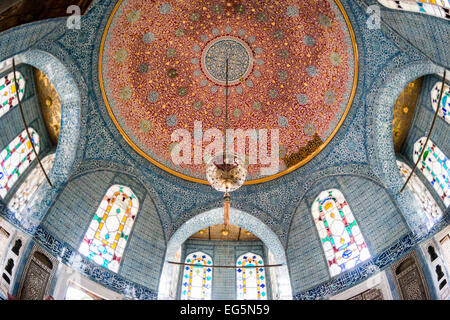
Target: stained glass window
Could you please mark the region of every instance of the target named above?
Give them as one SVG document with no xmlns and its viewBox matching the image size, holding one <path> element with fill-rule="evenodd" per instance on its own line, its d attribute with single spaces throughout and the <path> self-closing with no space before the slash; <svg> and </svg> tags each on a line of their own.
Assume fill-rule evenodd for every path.
<svg viewBox="0 0 450 320">
<path fill-rule="evenodd" d="M 26 180 L 21 184 L 19 188 L 11 199 L 8 206 L 18 212 L 22 211 L 34 198 L 36 192 L 40 185 L 45 182 L 45 177 L 43 172 L 40 166 L 36 166 L 28 175 Z M 54 152 L 53 154 L 46 156 L 41 162 L 43 166 L 46 173 L 49 173 L 53 165 L 55 157 Z"/>
<path fill-rule="evenodd" d="M 264 267 L 264 262 L 261 256 L 249 252 L 241 256 L 237 259 L 236 266 L 238 267 L 236 271 L 237 289 L 237 300 L 267 300 L 267 292 Z"/>
<path fill-rule="evenodd" d="M 438 114 L 441 118 L 443 118 L 446 122 L 450 124 L 450 116 L 449 112 L 450 110 L 450 87 L 446 83 L 444 86 L 444 92 L 442 96 L 440 108 Z M 442 82 L 437 82 L 434 86 L 431 92 L 432 107 L 436 111 L 437 106 L 439 101 L 440 91 L 441 93 Z"/>
<path fill-rule="evenodd" d="M 107 192 L 100 204 L 99 208 L 95 214 L 80 246 L 79 252 L 96 262 L 98 264 L 112 271 L 117 272 L 130 234 L 139 209 L 139 202 L 131 189 L 125 186 L 117 185 L 113 185 Z"/>
<path fill-rule="evenodd" d="M 446 155 L 430 140 L 429 140 L 422 157 L 419 162 L 418 167 L 419 169 L 431 184 L 440 197 L 447 208 L 450 204 L 450 182 L 449 178 L 450 170 L 450 162 Z M 414 145 L 414 152 L 413 157 L 415 162 L 417 161 L 426 141 L 426 137 L 421 137 Z"/>
<path fill-rule="evenodd" d="M 319 235 L 329 268 L 330 275 L 333 276 L 350 269 L 359 263 L 366 260 L 371 256 L 359 227 L 346 200 L 341 192 L 335 189 L 332 189 L 321 192 L 312 205 L 312 213 Z"/>
<path fill-rule="evenodd" d="M 434 16 L 445 19 L 450 20 L 450 0 L 379 0 L 380 3 L 386 7 L 393 9 L 412 12 L 416 12 Z"/>
<path fill-rule="evenodd" d="M 33 143 L 37 152 L 39 153 L 39 136 L 33 128 L 29 128 L 30 135 L 32 141 L 29 141 L 26 130 L 21 133 L 12 141 L 9 144 L 6 148 L 1 151 L 0 156 L 0 195 L 3 199 L 14 184 L 24 172 L 35 158 L 35 155 L 33 151 L 32 144 Z"/>
<path fill-rule="evenodd" d="M 25 80 L 20 72 L 16 71 L 16 77 L 19 87 L 18 91 L 14 82 L 14 71 L 5 76 L 0 78 L 0 118 L 10 110 L 10 109 L 18 104 L 17 91 L 19 92 L 19 97 L 21 100 L 24 94 L 25 86 Z"/>
<path fill-rule="evenodd" d="M 428 190 L 421 181 L 414 172 L 407 186 L 414 196 L 417 201 L 420 205 L 424 212 L 426 213 L 429 220 L 428 226 L 431 227 L 435 224 L 433 223 L 442 216 L 442 212 L 434 199 Z M 397 160 L 397 165 L 400 170 L 401 176 L 405 182 L 409 176 L 411 172 L 411 168 L 403 162 Z"/>
<path fill-rule="evenodd" d="M 185 264 L 193 264 L 193 266 L 185 266 L 182 282 L 181 299 L 184 300 L 211 300 L 212 267 L 212 260 L 210 256 L 202 252 L 195 252 L 187 256 L 185 260 Z"/>
</svg>

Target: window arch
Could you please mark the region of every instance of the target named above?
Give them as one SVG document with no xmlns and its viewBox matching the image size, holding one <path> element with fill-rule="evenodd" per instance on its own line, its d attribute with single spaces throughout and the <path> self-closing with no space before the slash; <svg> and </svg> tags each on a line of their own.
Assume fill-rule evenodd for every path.
<svg viewBox="0 0 450 320">
<path fill-rule="evenodd" d="M 449 125 L 450 123 L 450 113 L 449 115 L 450 107 L 450 87 L 446 84 L 444 84 L 444 93 L 443 93 L 439 111 L 438 114 L 441 118 L 445 120 Z M 442 82 L 437 82 L 434 86 L 431 92 L 431 96 L 432 106 L 434 110 L 435 112 L 439 101 L 440 91 L 441 93 Z"/>
<path fill-rule="evenodd" d="M 210 256 L 202 252 L 196 252 L 188 255 L 185 260 L 185 264 L 193 264 L 193 266 L 185 266 L 182 283 L 181 298 L 183 300 L 211 300 L 212 267 L 212 260 Z"/>
<path fill-rule="evenodd" d="M 84 237 L 79 249 L 79 252 L 100 265 L 114 272 L 118 272 L 121 260 L 136 217 L 139 209 L 139 202 L 131 189 L 125 186 L 118 185 L 114 185 L 109 188 L 99 206 Z"/>
<path fill-rule="evenodd" d="M 19 92 L 19 98 L 22 100 L 24 94 L 25 86 L 25 80 L 23 76 L 20 72 L 16 71 L 16 78 L 19 85 L 19 91 L 14 83 L 14 71 L 5 76 L 0 78 L 0 118 L 5 114 L 12 108 L 18 104 L 17 91 Z"/>
<path fill-rule="evenodd" d="M 428 190 L 422 182 L 414 172 L 407 186 L 411 191 L 418 202 L 429 219 L 429 228 L 434 224 L 433 221 L 437 220 L 442 216 L 442 212 L 434 199 Z M 399 169 L 402 177 L 405 182 L 408 178 L 411 172 L 411 168 L 403 162 L 397 160 L 396 162 Z"/>
<path fill-rule="evenodd" d="M 446 155 L 430 140 L 429 140 L 424 153 L 419 162 L 418 167 L 426 178 L 430 183 L 443 201 L 447 208 L 450 204 L 450 182 L 449 178 L 450 170 L 450 162 Z M 426 137 L 421 137 L 414 145 L 414 150 L 413 157 L 415 162 L 417 161 L 426 141 Z"/>
<path fill-rule="evenodd" d="M 0 156 L 0 195 L 3 199 L 14 184 L 28 167 L 35 158 L 31 142 L 33 143 L 37 152 L 39 153 L 39 136 L 33 128 L 29 128 L 29 130 L 32 141 L 29 141 L 26 130 L 21 133 L 13 140 L 9 144 L 6 148 L 1 151 Z"/>
<path fill-rule="evenodd" d="M 9 207 L 13 209 L 17 212 L 21 212 L 33 199 L 37 190 L 41 184 L 45 182 L 45 177 L 43 172 L 40 166 L 36 166 L 30 173 L 25 181 L 21 184 L 19 188 L 11 199 L 9 203 Z M 41 161 L 43 166 L 46 173 L 49 173 L 53 165 L 55 158 L 55 153 L 47 156 Z"/>
<path fill-rule="evenodd" d="M 237 300 L 267 300 L 267 292 L 265 274 L 264 268 L 260 267 L 264 265 L 264 260 L 258 255 L 250 252 L 240 256 L 237 260 L 236 265 L 238 267 L 236 271 L 237 289 Z"/>
<path fill-rule="evenodd" d="M 434 16 L 448 20 L 450 20 L 450 0 L 378 0 L 381 4 L 388 8 L 393 9 L 412 12 L 416 12 Z"/>
<path fill-rule="evenodd" d="M 333 276 L 350 269 L 359 263 L 370 258 L 370 254 L 362 234 L 346 200 L 341 192 L 336 189 L 332 189 L 321 192 L 312 205 L 312 213 L 316 226 L 329 267 L 330 275 Z"/>
</svg>

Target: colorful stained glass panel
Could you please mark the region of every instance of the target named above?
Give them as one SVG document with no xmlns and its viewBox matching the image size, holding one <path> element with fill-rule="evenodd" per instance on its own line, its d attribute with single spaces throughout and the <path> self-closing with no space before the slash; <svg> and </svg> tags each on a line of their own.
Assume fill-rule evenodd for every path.
<svg viewBox="0 0 450 320">
<path fill-rule="evenodd" d="M 440 109 L 439 110 L 438 115 L 448 123 L 450 124 L 450 113 L 449 115 L 450 107 L 450 87 L 446 83 L 444 86 L 444 92 L 441 99 Z M 435 111 L 438 105 L 441 90 L 442 84 L 442 82 L 437 82 L 434 86 L 431 92 L 431 96 L 432 106 Z"/>
<path fill-rule="evenodd" d="M 35 155 L 33 151 L 32 144 L 33 143 L 38 154 L 40 146 L 39 141 L 39 136 L 33 128 L 29 128 L 29 131 L 32 141 L 29 140 L 26 130 L 21 133 L 12 141 L 9 144 L 6 148 L 1 151 L 0 156 L 0 197 L 4 198 L 11 188 L 28 167 L 35 158 Z"/>
<path fill-rule="evenodd" d="M 437 220 L 439 220 L 442 215 L 442 211 L 441 210 L 432 196 L 428 190 L 416 174 L 414 173 L 408 183 L 407 188 L 411 191 L 418 203 L 426 214 L 428 218 L 427 227 L 431 228 Z M 404 181 L 407 180 L 411 172 L 411 168 L 403 162 L 397 160 L 397 165 L 400 170 L 401 175 Z"/>
<path fill-rule="evenodd" d="M 379 0 L 380 3 L 386 7 L 392 9 L 420 13 L 434 16 L 448 20 L 450 20 L 450 0 Z"/>
<path fill-rule="evenodd" d="M 118 272 L 121 260 L 136 217 L 139 209 L 139 202 L 131 189 L 125 186 L 113 185 L 107 192 L 94 216 L 82 242 L 78 251 L 98 264 L 114 272 Z"/>
<path fill-rule="evenodd" d="M 211 300 L 212 270 L 212 260 L 210 256 L 202 252 L 196 252 L 188 255 L 185 260 L 185 264 L 191 264 L 184 267 L 184 272 L 182 281 L 181 300 Z"/>
<path fill-rule="evenodd" d="M 16 71 L 16 77 L 19 87 L 18 91 L 14 82 L 14 71 L 5 76 L 0 79 L 0 118 L 5 114 L 12 108 L 18 104 L 17 93 L 19 91 L 19 98 L 22 99 L 24 94 L 25 86 L 25 80 L 23 76 L 20 72 Z"/>
<path fill-rule="evenodd" d="M 19 188 L 11 199 L 8 206 L 17 212 L 21 211 L 33 200 L 37 190 L 41 184 L 45 182 L 45 177 L 43 171 L 39 165 L 32 170 L 25 181 L 21 184 Z M 55 156 L 55 152 L 53 154 L 46 156 L 41 162 L 47 175 L 51 170 L 54 162 Z"/>
<path fill-rule="evenodd" d="M 316 226 L 328 264 L 331 277 L 352 268 L 361 262 L 367 260 L 371 256 L 359 227 L 344 197 L 340 191 L 335 189 L 330 189 L 321 193 L 316 199 L 312 207 L 312 213 Z"/>
<path fill-rule="evenodd" d="M 264 263 L 263 259 L 258 255 L 250 252 L 240 256 L 237 260 L 236 265 L 238 268 L 236 269 L 237 291 L 237 300 L 267 300 L 267 290 L 265 278 Z"/>
<path fill-rule="evenodd" d="M 450 204 L 450 182 L 449 178 L 450 172 L 450 162 L 447 156 L 430 140 L 429 140 L 422 156 L 419 162 L 418 167 L 425 177 L 429 181 L 444 203 L 447 208 Z M 426 137 L 421 137 L 414 145 L 414 152 L 413 156 L 414 162 L 416 162 L 421 153 L 426 141 Z"/>
</svg>

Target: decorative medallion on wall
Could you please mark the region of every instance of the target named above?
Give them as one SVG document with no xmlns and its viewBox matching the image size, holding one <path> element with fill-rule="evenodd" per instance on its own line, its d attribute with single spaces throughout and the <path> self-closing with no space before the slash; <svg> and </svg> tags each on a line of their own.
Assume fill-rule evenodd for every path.
<svg viewBox="0 0 450 320">
<path fill-rule="evenodd" d="M 180 146 L 170 138 L 175 129 L 186 129 L 191 135 L 193 156 L 195 142 L 203 152 L 211 142 L 202 134 L 212 128 L 223 129 L 225 116 L 225 62 L 229 59 L 229 129 L 256 129 L 279 130 L 279 171 L 268 176 L 261 173 L 262 163 L 249 165 L 246 185 L 270 180 L 292 171 L 308 162 L 328 144 L 344 121 L 355 94 L 358 69 L 358 59 L 355 38 L 347 16 L 339 0 L 314 1 L 310 0 L 290 0 L 281 2 L 263 1 L 217 1 L 119 0 L 104 31 L 99 58 L 99 76 L 103 97 L 112 120 L 125 139 L 139 154 L 166 171 L 188 180 L 207 184 L 204 161 L 176 164 L 172 160 L 171 151 Z M 248 138 L 261 143 L 261 135 L 257 134 Z M 201 121 L 201 128 L 195 127 L 194 121 Z M 271 141 L 269 137 L 267 152 L 271 150 Z"/>
</svg>

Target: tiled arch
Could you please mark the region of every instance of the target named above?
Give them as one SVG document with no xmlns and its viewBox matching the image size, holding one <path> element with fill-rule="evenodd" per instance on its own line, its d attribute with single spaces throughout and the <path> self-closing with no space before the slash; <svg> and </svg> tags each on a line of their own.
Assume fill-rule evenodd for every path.
<svg viewBox="0 0 450 320">
<path fill-rule="evenodd" d="M 443 70 L 430 61 L 418 61 L 392 69 L 388 77 L 380 77 L 374 84 L 368 98 L 368 104 L 373 113 L 373 117 L 367 116 L 374 121 L 369 128 L 369 132 L 372 136 L 373 141 L 374 153 L 371 158 L 372 165 L 378 173 L 385 186 L 394 197 L 411 230 L 418 234 L 425 234 L 427 231 L 425 225 L 426 218 L 424 212 L 418 212 L 412 216 L 408 203 L 413 201 L 412 196 L 408 193 L 400 193 L 403 183 L 400 173 L 396 165 L 396 158 L 393 144 L 392 133 L 393 107 L 398 97 L 404 88 L 412 81 L 422 76 L 439 72 Z"/>
<path fill-rule="evenodd" d="M 80 136 L 81 102 L 81 97 L 79 87 L 65 65 L 57 58 L 48 52 L 37 49 L 32 49 L 14 56 L 16 64 L 21 63 L 30 65 L 44 72 L 49 79 L 54 85 L 57 92 L 61 100 L 61 127 L 54 165 L 49 175 L 53 188 L 46 183 L 40 186 L 37 192 L 40 196 L 36 197 L 28 207 L 25 220 L 20 221 L 25 229 L 33 228 L 38 225 L 50 205 L 51 201 L 57 194 L 59 189 L 62 185 L 70 176 L 76 157 L 76 152 Z"/>
<path fill-rule="evenodd" d="M 283 264 L 278 275 L 287 279 L 281 279 L 280 282 L 290 283 L 289 274 L 287 267 L 286 256 L 285 250 L 278 236 L 272 231 L 270 227 L 266 226 L 262 221 L 250 214 L 235 208 L 231 208 L 230 215 L 230 223 L 243 228 L 251 232 L 259 238 L 272 253 L 277 264 Z M 169 268 L 168 261 L 174 261 L 176 253 L 180 246 L 193 234 L 199 230 L 215 225 L 223 223 L 223 208 L 215 208 L 197 215 L 187 221 L 181 226 L 177 230 L 172 236 L 167 245 L 167 249 L 162 274 L 169 273 Z"/>
</svg>

